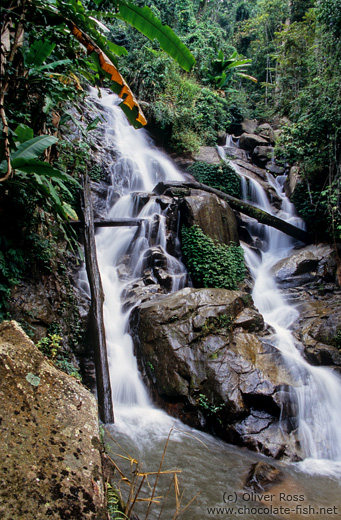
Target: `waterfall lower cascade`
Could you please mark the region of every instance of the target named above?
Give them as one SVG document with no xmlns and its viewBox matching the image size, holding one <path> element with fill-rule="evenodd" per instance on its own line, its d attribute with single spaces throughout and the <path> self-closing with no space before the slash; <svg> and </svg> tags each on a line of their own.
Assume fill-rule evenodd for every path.
<svg viewBox="0 0 341 520">
<path fill-rule="evenodd" d="M 106 162 L 110 163 L 111 183 L 107 198 L 107 219 L 134 218 L 144 219 L 139 227 L 102 228 L 96 236 L 97 252 L 105 296 L 104 316 L 115 417 L 112 433 L 125 450 L 158 468 L 169 432 L 174 427 L 165 458 L 169 466 L 183 468 L 186 504 L 200 491 L 200 495 L 182 517 L 186 520 L 200 520 L 213 516 L 207 510 L 207 506 L 224 505 L 223 495 L 242 491 L 242 482 L 251 464 L 265 458 L 261 455 L 229 445 L 205 433 L 192 430 L 153 405 L 138 370 L 132 339 L 128 333 L 128 321 L 132 304 L 138 304 L 135 292 L 128 305 L 121 304 L 133 286 L 138 287 L 151 250 L 162 256 L 164 269 L 167 273 L 167 291 L 177 291 L 187 285 L 187 272 L 175 253 L 178 248 L 176 242 L 169 253 L 165 225 L 167 206 L 150 192 L 159 181 L 180 181 L 184 179 L 165 155 L 154 148 L 145 130 L 134 130 L 128 123 L 122 111 L 117 106 L 120 101 L 116 96 L 102 92 L 102 99 L 98 99 L 97 90 L 93 89 L 93 101 L 104 115 L 105 131 L 101 144 L 107 155 Z M 340 447 L 336 439 L 341 414 L 339 408 L 340 382 L 329 371 L 309 366 L 300 356 L 289 331 L 290 325 L 297 317 L 297 311 L 286 303 L 267 271 L 278 259 L 287 256 L 292 245 L 291 240 L 280 233 L 253 223 L 250 229 L 262 237 L 262 260 L 245 247 L 246 259 L 255 278 L 254 300 L 266 319 L 276 332 L 274 340 L 286 357 L 298 384 L 292 398 L 298 403 L 300 438 L 309 459 L 341 460 Z M 307 489 L 307 500 L 317 504 L 330 504 L 338 494 L 338 484 L 333 478 L 325 477 L 321 484 L 321 477 L 302 472 L 295 465 L 285 466 L 281 470 Z M 268 204 L 266 197 L 257 184 L 243 183 L 247 193 L 253 192 L 258 205 Z M 292 211 L 287 208 L 288 201 L 283 197 L 282 210 L 288 218 L 295 219 Z M 241 517 L 246 520 L 261 520 L 262 515 L 246 512 Z M 167 510 L 167 505 L 164 511 L 167 519 L 173 517 L 172 509 Z M 245 501 L 238 496 L 237 503 L 245 507 Z M 267 519 L 274 520 L 277 516 L 269 514 Z M 151 520 L 159 516 L 150 515 Z"/>
<path fill-rule="evenodd" d="M 278 230 L 249 219 L 248 227 L 252 236 L 259 239 L 257 244 L 261 251 L 261 256 L 244 244 L 245 259 L 254 280 L 254 286 L 252 294 L 255 305 L 264 317 L 265 322 L 274 329 L 273 344 L 279 349 L 296 385 L 291 391 L 291 399 L 297 410 L 297 434 L 305 460 L 300 465 L 311 471 L 330 472 L 332 465 L 337 473 L 341 470 L 341 378 L 327 368 L 312 366 L 306 362 L 300 353 L 300 345 L 289 330 L 300 315 L 293 305 L 289 304 L 277 286 L 271 273 L 273 266 L 280 260 L 289 256 L 295 245 L 294 240 Z M 268 212 L 275 214 L 263 187 L 253 178 L 245 176 L 237 164 L 230 163 L 241 178 L 243 199 Z M 275 215 L 302 229 L 305 224 L 295 215 L 295 209 L 284 193 L 283 188 L 285 176 L 274 177 L 267 172 L 269 185 L 273 188 L 281 202 L 281 209 Z"/>
<path fill-rule="evenodd" d="M 111 183 L 107 198 L 107 219 L 115 219 L 131 217 L 144 219 L 139 227 L 123 227 L 102 229 L 96 236 L 97 254 L 105 297 L 104 308 L 104 317 L 110 376 L 115 415 L 115 426 L 131 436 L 138 435 L 137 424 L 158 424 L 161 432 L 169 431 L 174 422 L 166 413 L 154 407 L 151 402 L 138 370 L 131 336 L 127 333 L 129 316 L 131 309 L 124 311 L 122 307 L 122 294 L 141 279 L 151 245 L 158 250 L 167 263 L 167 274 L 171 280 L 171 291 L 179 290 L 185 286 L 187 279 L 186 269 L 182 263 L 167 252 L 167 244 L 164 212 L 159 203 L 152 198 L 146 203 L 141 197 L 145 198 L 159 181 L 182 180 L 182 176 L 162 153 L 152 147 L 146 132 L 133 130 L 119 106 L 119 98 L 102 90 L 102 97 L 99 103 L 97 96 L 97 90 L 93 89 L 93 95 L 104 114 L 106 122 L 106 129 L 102 145 L 104 149 L 109 149 L 114 158 L 110 167 Z"/>
</svg>

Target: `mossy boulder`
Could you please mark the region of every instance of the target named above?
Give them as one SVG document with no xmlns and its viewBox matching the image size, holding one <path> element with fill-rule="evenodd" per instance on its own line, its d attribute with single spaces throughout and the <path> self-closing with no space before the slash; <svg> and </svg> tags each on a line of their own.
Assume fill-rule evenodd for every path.
<svg viewBox="0 0 341 520">
<path fill-rule="evenodd" d="M 0 396 L 1 466 L 0 517 L 5 520 L 41 520 L 46 518 L 76 520 L 103 520 L 107 518 L 101 460 L 101 447 L 96 400 L 91 393 L 71 377 L 52 366 L 15 322 L 3 322 L 0 326 L 0 368 L 1 390 Z"/>
</svg>

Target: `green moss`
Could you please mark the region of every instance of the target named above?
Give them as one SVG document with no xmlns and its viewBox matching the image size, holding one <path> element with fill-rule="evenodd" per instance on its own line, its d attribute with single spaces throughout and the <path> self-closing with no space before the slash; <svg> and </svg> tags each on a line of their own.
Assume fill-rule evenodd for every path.
<svg viewBox="0 0 341 520">
<path fill-rule="evenodd" d="M 181 234 L 182 238 L 182 249 L 184 260 L 193 282 L 198 287 L 204 287 L 223 288 L 233 290 L 238 289 L 238 284 L 244 280 L 245 274 L 245 266 L 243 249 L 239 246 L 222 244 L 205 235 L 199 226 L 196 225 L 189 228 L 183 226 Z"/>
<path fill-rule="evenodd" d="M 213 165 L 199 161 L 196 162 L 188 168 L 188 172 L 192 174 L 198 181 L 225 192 L 237 198 L 241 198 L 241 189 L 240 178 L 233 169 L 227 164 L 223 162 L 217 165 Z"/>
</svg>

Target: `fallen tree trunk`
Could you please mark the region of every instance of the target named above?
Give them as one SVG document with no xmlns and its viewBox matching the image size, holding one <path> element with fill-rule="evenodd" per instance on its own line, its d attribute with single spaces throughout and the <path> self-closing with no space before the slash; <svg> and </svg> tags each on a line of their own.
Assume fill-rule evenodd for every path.
<svg viewBox="0 0 341 520">
<path fill-rule="evenodd" d="M 121 218 L 119 219 L 102 220 L 98 221 L 94 220 L 93 224 L 95 228 L 102 227 L 114 227 L 135 226 L 139 226 L 145 220 L 141 218 Z M 80 228 L 84 226 L 84 221 L 71 221 L 70 224 L 76 228 Z"/>
<path fill-rule="evenodd" d="M 312 242 L 311 236 L 305 231 L 295 226 L 248 203 L 234 197 L 226 193 L 201 183 L 195 182 L 190 182 L 174 181 L 170 183 L 162 182 L 157 184 L 153 191 L 159 195 L 163 194 L 177 196 L 181 195 L 181 190 L 195 189 L 205 191 L 211 193 L 228 202 L 231 208 L 257 220 L 260 223 L 273 227 L 298 240 L 308 244 Z"/>
<path fill-rule="evenodd" d="M 85 174 L 83 181 L 82 207 L 84 220 L 84 243 L 86 267 L 91 293 L 91 304 L 88 329 L 89 339 L 93 347 L 96 373 L 99 413 L 100 419 L 105 423 L 113 423 L 114 419 L 108 362 L 103 312 L 103 308 L 104 296 L 97 259 L 92 206 L 91 201 L 91 191 L 89 177 Z"/>
</svg>

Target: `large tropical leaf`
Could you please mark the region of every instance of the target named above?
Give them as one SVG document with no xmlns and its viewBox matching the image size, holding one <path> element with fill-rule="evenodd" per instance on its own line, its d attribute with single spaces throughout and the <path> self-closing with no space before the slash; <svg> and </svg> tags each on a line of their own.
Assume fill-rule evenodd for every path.
<svg viewBox="0 0 341 520">
<path fill-rule="evenodd" d="M 72 33 L 86 48 L 88 52 L 92 55 L 100 68 L 116 85 L 115 91 L 123 101 L 120 106 L 124 111 L 129 121 L 135 128 L 139 128 L 142 126 L 147 124 L 145 117 L 138 103 L 128 85 L 115 66 L 108 57 L 89 36 L 82 31 L 71 22 L 69 22 L 69 26 Z"/>
<path fill-rule="evenodd" d="M 54 168 L 47 162 L 40 161 L 35 159 L 26 160 L 22 158 L 17 158 L 12 161 L 12 168 L 27 173 L 34 173 L 41 177 L 45 177 L 58 179 L 65 182 L 70 182 L 81 189 L 81 186 L 77 180 L 71 176 L 66 173 L 61 171 Z"/>
<path fill-rule="evenodd" d="M 237 75 L 244 78 L 248 79 L 256 83 L 258 83 L 258 80 L 255 78 L 251 76 L 240 72 L 236 72 L 236 76 Z"/>
<path fill-rule="evenodd" d="M 33 129 L 22 123 L 20 123 L 15 130 L 15 133 L 20 143 L 22 143 L 32 138 L 34 134 Z"/>
<path fill-rule="evenodd" d="M 244 59 L 240 60 L 233 60 L 230 64 L 226 66 L 227 69 L 232 68 L 237 68 L 243 66 L 248 66 L 251 64 L 252 60 L 250 59 Z"/>
<path fill-rule="evenodd" d="M 47 58 L 52 52 L 56 44 L 51 42 L 47 40 L 36 40 L 31 46 L 28 52 L 25 57 L 25 62 L 26 66 L 31 66 L 38 67 L 42 65 Z"/>
<path fill-rule="evenodd" d="M 52 70 L 58 67 L 58 66 L 67 65 L 73 62 L 69 59 L 61 59 L 63 60 L 58 60 L 41 66 L 34 69 L 38 72 L 41 72 L 45 70 Z"/>
<path fill-rule="evenodd" d="M 42 135 L 26 141 L 20 145 L 16 151 L 11 156 L 12 161 L 17 158 L 26 159 L 24 160 L 34 159 L 40 156 L 44 150 L 56 143 L 58 140 L 56 137 L 47 135 Z"/>
<path fill-rule="evenodd" d="M 175 34 L 170 27 L 161 23 L 147 6 L 141 8 L 131 3 L 118 0 L 116 3 L 119 11 L 115 16 L 127 22 L 146 36 L 153 41 L 155 38 L 160 43 L 160 47 L 176 61 L 185 71 L 190 71 L 195 63 L 195 58 L 188 49 Z"/>
</svg>

